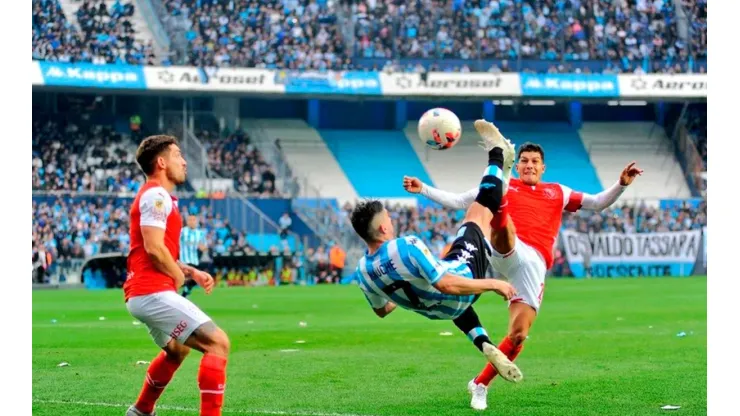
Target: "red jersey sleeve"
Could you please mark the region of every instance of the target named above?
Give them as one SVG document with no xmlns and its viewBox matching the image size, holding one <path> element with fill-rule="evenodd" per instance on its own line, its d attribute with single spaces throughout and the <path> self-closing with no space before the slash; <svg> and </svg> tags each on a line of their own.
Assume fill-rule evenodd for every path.
<svg viewBox="0 0 740 416">
<path fill-rule="evenodd" d="M 560 185 L 562 190 L 563 198 L 563 210 L 570 212 L 575 212 L 579 210 L 582 206 L 583 198 L 583 193 L 574 191 L 570 188 L 564 185 Z"/>
<path fill-rule="evenodd" d="M 140 226 L 151 226 L 166 229 L 167 219 L 172 210 L 173 206 L 172 199 L 165 189 L 161 187 L 152 187 L 144 192 L 139 199 L 140 221 Z"/>
</svg>

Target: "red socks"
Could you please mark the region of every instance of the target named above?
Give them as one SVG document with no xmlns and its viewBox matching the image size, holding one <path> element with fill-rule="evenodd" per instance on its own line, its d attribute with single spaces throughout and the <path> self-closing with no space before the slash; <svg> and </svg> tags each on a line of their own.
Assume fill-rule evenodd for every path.
<svg viewBox="0 0 740 416">
<path fill-rule="evenodd" d="M 498 348 L 513 362 L 523 348 L 523 344 L 515 347 L 511 340 L 506 336 L 498 346 Z M 473 380 L 477 384 L 483 384 L 488 386 L 493 379 L 498 373 L 492 364 L 488 363 L 478 376 Z"/>
<path fill-rule="evenodd" d="M 147 370 L 146 378 L 138 399 L 135 405 L 138 410 L 144 413 L 152 413 L 156 402 L 180 365 L 181 364 L 168 359 L 163 350 L 151 363 Z"/>
<path fill-rule="evenodd" d="M 494 216 L 490 224 L 494 231 L 498 231 L 506 228 L 509 218 L 507 209 L 508 203 L 505 194 L 502 199 L 500 207 L 498 212 Z"/>
<path fill-rule="evenodd" d="M 198 374 L 198 380 L 201 396 L 201 409 L 200 416 L 221 416 L 226 378 L 226 371 L 227 359 L 223 357 L 217 356 L 210 354 L 205 354 L 201 361 Z"/>
</svg>

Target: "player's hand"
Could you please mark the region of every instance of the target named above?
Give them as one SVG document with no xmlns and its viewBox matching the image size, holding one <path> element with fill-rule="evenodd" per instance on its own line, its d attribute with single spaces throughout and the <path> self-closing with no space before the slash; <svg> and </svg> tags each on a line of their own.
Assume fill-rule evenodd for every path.
<svg viewBox="0 0 740 416">
<path fill-rule="evenodd" d="M 503 297 L 507 301 L 512 299 L 513 297 L 517 295 L 517 291 L 512 285 L 505 281 L 492 279 L 491 282 L 493 286 L 492 290 Z"/>
<path fill-rule="evenodd" d="M 404 176 L 403 181 L 403 186 L 406 191 L 410 193 L 420 193 L 422 188 L 422 182 L 418 178 L 414 177 Z"/>
<path fill-rule="evenodd" d="M 214 280 L 210 274 L 206 272 L 198 270 L 194 270 L 192 274 L 192 278 L 197 284 L 203 288 L 206 294 L 210 294 L 214 288 L 215 284 Z"/>
<path fill-rule="evenodd" d="M 631 184 L 636 177 L 642 175 L 643 170 L 637 167 L 635 161 L 630 162 L 622 172 L 620 176 L 619 182 L 621 186 L 627 186 Z"/>
</svg>

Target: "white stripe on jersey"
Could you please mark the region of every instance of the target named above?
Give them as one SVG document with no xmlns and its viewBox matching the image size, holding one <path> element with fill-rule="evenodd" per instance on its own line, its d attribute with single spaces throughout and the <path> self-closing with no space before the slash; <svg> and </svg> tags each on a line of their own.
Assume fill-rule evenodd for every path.
<svg viewBox="0 0 740 416">
<path fill-rule="evenodd" d="M 402 307 L 418 313 L 431 319 L 453 319 L 461 314 L 471 305 L 475 298 L 472 294 L 463 296 L 443 294 L 433 286 L 445 273 L 452 273 L 472 279 L 472 272 L 465 262 L 459 261 L 442 261 L 432 256 L 426 245 L 417 238 L 409 236 L 391 240 L 382 245 L 378 251 L 371 256 L 365 255 L 360 261 L 356 271 L 361 288 L 368 296 L 368 301 L 379 297 L 392 301 Z M 383 289 L 390 286 L 396 289 L 387 293 Z"/>
</svg>

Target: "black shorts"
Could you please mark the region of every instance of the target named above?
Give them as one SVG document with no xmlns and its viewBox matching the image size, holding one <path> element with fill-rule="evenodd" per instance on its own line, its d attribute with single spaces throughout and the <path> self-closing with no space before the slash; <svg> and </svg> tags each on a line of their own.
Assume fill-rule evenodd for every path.
<svg viewBox="0 0 740 416">
<path fill-rule="evenodd" d="M 479 226 L 473 222 L 467 222 L 460 227 L 456 238 L 444 259 L 448 261 L 463 260 L 468 264 L 473 274 L 473 279 L 482 279 L 486 277 L 486 273 L 489 266 L 489 258 L 492 254 L 492 249 L 490 245 L 486 240 Z"/>
</svg>

